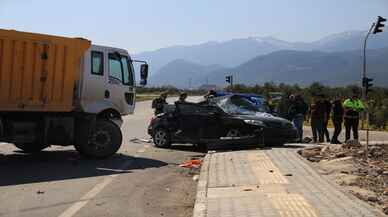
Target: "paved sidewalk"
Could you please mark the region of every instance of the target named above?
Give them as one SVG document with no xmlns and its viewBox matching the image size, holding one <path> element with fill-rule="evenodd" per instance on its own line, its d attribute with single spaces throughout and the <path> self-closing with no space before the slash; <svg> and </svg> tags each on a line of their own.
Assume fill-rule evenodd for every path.
<svg viewBox="0 0 388 217">
<path fill-rule="evenodd" d="M 296 149 L 288 148 L 274 148 L 269 150 L 256 150 L 207 154 L 205 158 L 198 185 L 197 197 L 193 217 L 200 217 L 362 217 L 382 216 L 376 209 L 350 195 L 343 193 L 339 187 L 326 180 L 311 168 L 308 163 L 296 154 Z"/>
</svg>

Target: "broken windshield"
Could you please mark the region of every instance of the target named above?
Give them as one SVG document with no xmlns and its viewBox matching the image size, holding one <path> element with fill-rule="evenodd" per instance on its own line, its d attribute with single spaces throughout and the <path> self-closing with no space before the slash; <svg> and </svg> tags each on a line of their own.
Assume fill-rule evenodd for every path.
<svg viewBox="0 0 388 217">
<path fill-rule="evenodd" d="M 246 99 L 238 96 L 233 96 L 231 97 L 225 97 L 215 98 L 213 102 L 225 112 L 229 114 L 251 115 L 255 115 L 258 112 L 268 112 L 263 108 L 265 107 L 259 107 L 253 104 L 253 103 Z"/>
</svg>

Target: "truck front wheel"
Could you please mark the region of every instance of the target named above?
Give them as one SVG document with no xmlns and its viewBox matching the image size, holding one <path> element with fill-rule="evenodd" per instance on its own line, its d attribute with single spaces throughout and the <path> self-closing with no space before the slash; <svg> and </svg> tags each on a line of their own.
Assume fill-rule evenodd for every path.
<svg viewBox="0 0 388 217">
<path fill-rule="evenodd" d="M 122 141 L 122 136 L 120 128 L 116 124 L 109 120 L 97 120 L 95 129 L 92 135 L 90 135 L 87 144 L 79 144 L 75 145 L 76 150 L 80 152 L 83 155 L 90 158 L 106 158 L 116 153 L 119 149 L 121 145 Z"/>
<path fill-rule="evenodd" d="M 14 144 L 17 148 L 22 150 L 23 152 L 28 153 L 36 153 L 41 151 L 49 146 L 49 145 L 44 144 L 26 143 L 21 143 L 17 144 Z"/>
</svg>

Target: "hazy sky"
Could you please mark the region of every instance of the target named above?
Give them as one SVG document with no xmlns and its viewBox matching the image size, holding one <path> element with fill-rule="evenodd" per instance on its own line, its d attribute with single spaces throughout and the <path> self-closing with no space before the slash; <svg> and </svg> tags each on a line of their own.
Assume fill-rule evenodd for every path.
<svg viewBox="0 0 388 217">
<path fill-rule="evenodd" d="M 254 36 L 274 36 L 280 39 L 291 41 L 313 41 L 330 34 L 350 30 L 363 30 L 368 28 L 378 15 L 388 17 L 388 0 L 135 0 L 60 0 L 0 0 L 0 28 L 88 38 L 96 44 L 115 46 L 125 48 L 132 52 L 151 50 L 173 45 L 188 45 L 202 43 L 208 41 L 223 41 L 235 38 L 240 38 Z"/>
</svg>

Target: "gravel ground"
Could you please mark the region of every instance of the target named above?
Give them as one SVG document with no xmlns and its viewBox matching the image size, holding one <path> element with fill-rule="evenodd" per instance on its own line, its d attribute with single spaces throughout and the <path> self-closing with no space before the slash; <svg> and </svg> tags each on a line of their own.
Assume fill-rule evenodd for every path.
<svg viewBox="0 0 388 217">
<path fill-rule="evenodd" d="M 348 191 L 360 199 L 369 203 L 379 208 L 388 216 L 388 144 L 377 144 L 369 146 L 368 154 L 366 154 L 364 147 L 356 142 L 352 142 L 342 145 L 324 145 L 308 147 L 298 152 L 312 163 L 320 170 L 321 174 L 328 175 L 346 190 Z"/>
</svg>

